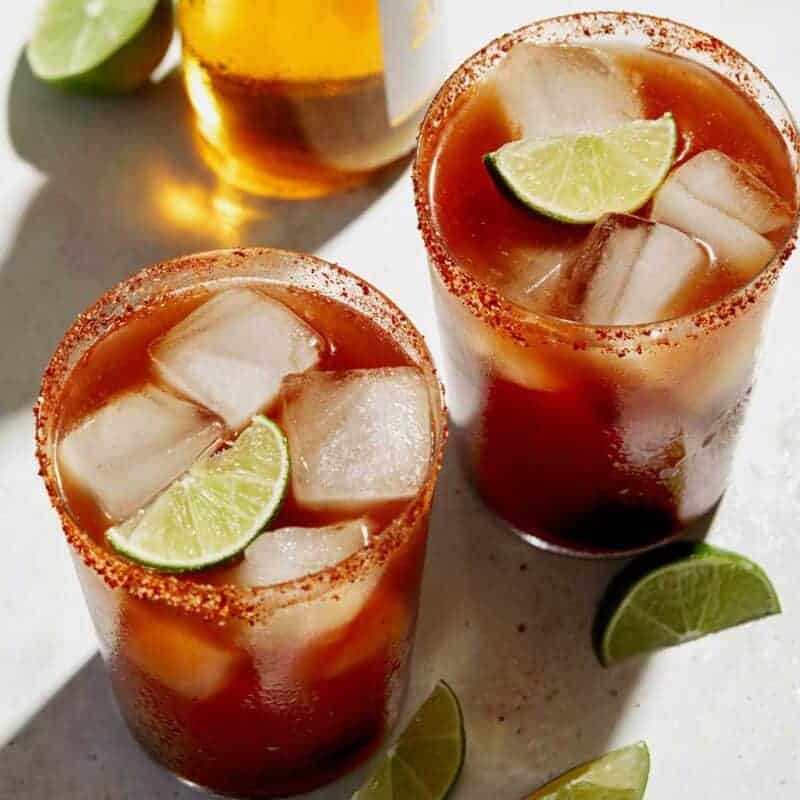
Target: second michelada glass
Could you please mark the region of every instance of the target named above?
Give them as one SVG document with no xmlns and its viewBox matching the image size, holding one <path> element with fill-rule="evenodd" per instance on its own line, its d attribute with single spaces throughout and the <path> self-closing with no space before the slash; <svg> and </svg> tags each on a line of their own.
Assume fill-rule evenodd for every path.
<svg viewBox="0 0 800 800">
<path fill-rule="evenodd" d="M 775 90 L 759 70 L 719 40 L 678 23 L 635 14 L 597 12 L 541 21 L 498 39 L 467 60 L 445 83 L 423 121 L 414 173 L 417 211 L 429 261 L 450 386 L 450 405 L 474 483 L 487 503 L 525 540 L 551 550 L 591 557 L 627 554 L 652 547 L 699 521 L 715 507 L 726 486 L 736 439 L 751 391 L 757 350 L 779 272 L 790 253 L 796 224 L 798 137 L 794 121 Z M 661 194 L 631 215 L 611 215 L 595 227 L 569 224 L 536 214 L 499 189 L 483 162 L 484 155 L 519 137 L 609 130 L 627 120 L 660 117 L 670 111 L 677 126 L 676 173 L 668 175 Z M 652 316 L 631 320 L 587 319 L 589 306 L 571 307 L 571 291 L 587 305 L 586 263 L 599 270 L 616 257 L 622 264 L 652 233 L 711 265 Z M 636 262 L 653 271 L 636 285 L 644 291 L 680 265 L 649 245 Z M 612 292 L 627 292 L 630 283 L 594 293 L 595 304 L 607 304 Z M 685 179 L 696 194 L 683 204 Z M 577 274 L 585 283 L 566 285 Z"/>
<path fill-rule="evenodd" d="M 188 783 L 234 797 L 283 797 L 313 790 L 353 770 L 378 749 L 395 723 L 404 698 L 427 537 L 429 513 L 446 433 L 443 397 L 429 354 L 420 334 L 392 302 L 354 275 L 311 256 L 252 248 L 184 257 L 146 269 L 111 290 L 75 322 L 49 363 L 37 409 L 38 454 L 44 480 L 67 537 L 120 709 L 134 736 L 157 762 Z M 274 522 L 239 557 L 198 572 L 173 574 L 144 566 L 118 554 L 106 541 L 108 526 L 142 504 L 129 491 L 153 493 L 153 473 L 182 474 L 195 451 L 229 445 L 242 425 L 234 387 L 249 392 L 280 360 L 282 351 L 298 369 L 270 390 L 274 398 L 260 412 L 282 419 L 292 462 L 288 495 Z M 167 364 L 166 372 L 153 372 L 153 352 Z M 198 352 L 212 369 L 200 377 Z M 176 392 L 174 374 L 186 380 Z"/>
</svg>

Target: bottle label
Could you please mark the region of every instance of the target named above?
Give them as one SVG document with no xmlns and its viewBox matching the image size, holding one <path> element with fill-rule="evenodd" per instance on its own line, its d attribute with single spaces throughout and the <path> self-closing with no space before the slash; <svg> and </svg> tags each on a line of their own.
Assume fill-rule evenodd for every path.
<svg viewBox="0 0 800 800">
<path fill-rule="evenodd" d="M 389 120 L 393 127 L 401 124 L 426 104 L 444 77 L 446 65 L 446 56 L 443 39 L 443 17 L 442 0 L 379 0 L 380 19 L 384 61 L 386 101 Z"/>
</svg>

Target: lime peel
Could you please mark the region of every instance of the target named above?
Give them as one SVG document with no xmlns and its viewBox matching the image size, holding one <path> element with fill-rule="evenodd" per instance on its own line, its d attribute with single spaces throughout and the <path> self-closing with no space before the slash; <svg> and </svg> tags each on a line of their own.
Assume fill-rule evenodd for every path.
<svg viewBox="0 0 800 800">
<path fill-rule="evenodd" d="M 640 800 L 644 795 L 649 775 L 650 761 L 649 751 L 644 741 L 611 752 L 598 758 L 575 767 L 542 787 L 525 800 L 571 800 L 579 796 L 588 800 Z"/>
<path fill-rule="evenodd" d="M 780 603 L 776 592 L 765 572 L 756 564 L 743 556 L 702 543 L 680 543 L 637 559 L 612 582 L 602 603 L 595 622 L 595 646 L 600 661 L 605 667 L 642 653 L 677 645 L 738 625 L 781 612 Z"/>
<path fill-rule="evenodd" d="M 413 718 L 396 743 L 378 765 L 369 780 L 354 796 L 352 800 L 444 800 L 457 781 L 463 764 L 465 749 L 465 738 L 462 713 L 455 692 L 443 681 L 439 681 L 433 692 L 416 712 Z"/>
<path fill-rule="evenodd" d="M 35 31 L 25 51 L 33 74 L 45 82 L 73 90 L 98 93 L 114 93 L 131 91 L 144 84 L 163 57 L 171 41 L 174 25 L 172 1 L 166 0 L 48 0 L 41 11 Z"/>
<path fill-rule="evenodd" d="M 562 222 L 577 224 L 595 223 L 606 213 L 631 213 L 642 207 L 656 191 L 666 177 L 674 161 L 677 143 L 677 128 L 672 114 L 668 112 L 656 120 L 636 120 L 599 133 L 582 133 L 512 141 L 484 156 L 484 162 L 496 182 L 527 208 Z"/>
<path fill-rule="evenodd" d="M 290 467 L 287 441 L 278 425 L 263 416 L 257 416 L 230 447 L 220 453 L 201 457 L 185 475 L 176 481 L 148 506 L 120 525 L 108 530 L 107 538 L 112 547 L 133 561 L 165 571 L 179 572 L 201 569 L 227 561 L 239 554 L 266 528 L 279 511 L 287 489 Z"/>
</svg>

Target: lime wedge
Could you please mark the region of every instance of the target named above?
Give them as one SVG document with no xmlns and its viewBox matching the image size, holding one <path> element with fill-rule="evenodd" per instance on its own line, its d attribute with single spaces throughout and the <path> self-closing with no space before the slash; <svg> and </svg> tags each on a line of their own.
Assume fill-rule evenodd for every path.
<svg viewBox="0 0 800 800">
<path fill-rule="evenodd" d="M 418 710 L 413 719 L 365 785 L 353 796 L 353 800 L 441 800 L 447 796 L 458 777 L 464 760 L 465 742 L 462 713 L 456 695 L 445 682 L 440 681 L 432 693 Z"/>
<path fill-rule="evenodd" d="M 665 548 L 662 553 L 637 559 L 612 582 L 596 621 L 597 650 L 601 663 L 607 666 L 641 653 L 680 644 L 743 623 L 780 612 L 779 599 L 769 579 L 761 568 L 744 557 L 700 543 L 692 543 Z"/>
<path fill-rule="evenodd" d="M 633 745 L 613 751 L 597 759 L 576 767 L 533 793 L 525 800 L 600 800 L 640 800 L 644 795 L 649 773 L 650 760 L 647 746 L 643 741 Z"/>
<path fill-rule="evenodd" d="M 47 0 L 41 12 L 33 36 L 27 47 L 27 57 L 33 73 L 43 81 L 79 91 L 114 93 L 130 91 L 145 83 L 166 52 L 173 34 L 173 13 L 171 0 Z"/>
<path fill-rule="evenodd" d="M 677 138 L 676 123 L 669 112 L 657 120 L 637 120 L 604 132 L 516 140 L 484 156 L 485 164 L 497 182 L 527 207 L 546 216 L 568 223 L 594 223 L 606 213 L 631 213 L 646 203 L 665 178 L 674 160 Z"/>
<path fill-rule="evenodd" d="M 204 456 L 181 478 L 176 481 L 146 508 L 120 525 L 109 530 L 106 536 L 113 547 L 131 560 L 166 571 L 184 571 L 200 569 L 228 560 L 243 550 L 268 524 L 278 511 L 287 487 L 289 472 L 289 455 L 284 435 L 276 423 L 257 415 L 230 448 L 216 455 Z"/>
</svg>

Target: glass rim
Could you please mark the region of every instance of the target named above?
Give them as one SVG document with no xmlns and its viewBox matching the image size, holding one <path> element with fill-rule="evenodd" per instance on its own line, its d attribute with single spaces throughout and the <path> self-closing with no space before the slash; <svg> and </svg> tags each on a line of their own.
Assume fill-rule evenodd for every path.
<svg viewBox="0 0 800 800">
<path fill-rule="evenodd" d="M 686 24 L 663 17 L 624 11 L 585 11 L 537 20 L 496 38 L 469 56 L 452 72 L 433 99 L 420 128 L 412 173 L 418 224 L 431 265 L 449 293 L 462 302 L 475 317 L 526 347 L 531 330 L 547 338 L 574 341 L 576 336 L 584 339 L 578 345 L 608 350 L 619 356 L 668 342 L 670 333 L 688 326 L 697 336 L 726 326 L 764 295 L 775 283 L 795 247 L 800 219 L 800 131 L 782 96 L 763 72 L 741 53 L 718 38 Z M 746 283 L 708 306 L 670 319 L 627 325 L 593 325 L 529 310 L 504 297 L 498 289 L 478 279 L 453 256 L 434 222 L 430 186 L 438 142 L 449 116 L 464 94 L 512 48 L 523 41 L 539 44 L 590 43 L 599 39 L 612 41 L 621 34 L 642 36 L 646 47 L 683 56 L 710 69 L 730 81 L 760 108 L 780 133 L 790 159 L 795 180 L 795 214 L 788 234 L 770 261 Z M 780 107 L 780 120 L 776 120 L 764 106 L 764 93 Z"/>
<path fill-rule="evenodd" d="M 173 258 L 147 266 L 112 287 L 76 318 L 59 343 L 44 372 L 38 397 L 33 408 L 35 420 L 36 456 L 45 488 L 72 551 L 112 589 L 121 588 L 136 597 L 157 602 L 212 620 L 241 619 L 252 622 L 278 609 L 313 600 L 341 586 L 361 581 L 371 569 L 386 563 L 394 552 L 409 539 L 418 521 L 429 511 L 448 433 L 444 391 L 425 339 L 406 315 L 389 297 L 364 279 L 338 265 L 311 255 L 272 248 L 253 247 L 211 251 Z M 231 584 L 213 584 L 154 570 L 130 561 L 94 540 L 74 519 L 61 492 L 54 454 L 60 401 L 73 369 L 85 352 L 104 336 L 121 328 L 131 316 L 159 303 L 177 290 L 147 291 L 148 284 L 158 288 L 159 280 L 195 272 L 198 276 L 197 285 L 248 277 L 247 273 L 209 278 L 211 268 L 231 268 L 234 258 L 240 267 L 250 259 L 269 260 L 276 269 L 287 263 L 321 277 L 324 290 L 316 292 L 343 303 L 356 313 L 367 314 L 357 303 L 373 303 L 375 309 L 384 312 L 391 327 L 387 332 L 402 343 L 424 375 L 431 400 L 431 425 L 433 446 L 425 480 L 415 496 L 370 542 L 340 563 L 310 575 L 277 584 L 250 587 Z M 132 305 L 132 293 L 145 290 L 146 298 Z M 352 292 L 353 306 L 344 301 L 348 288 Z M 339 296 L 324 293 L 337 287 L 345 294 Z M 302 287 L 284 279 L 274 281 L 283 285 Z M 252 273 L 252 279 L 265 279 L 265 274 Z M 87 348 L 74 359 L 77 348 Z"/>
</svg>

